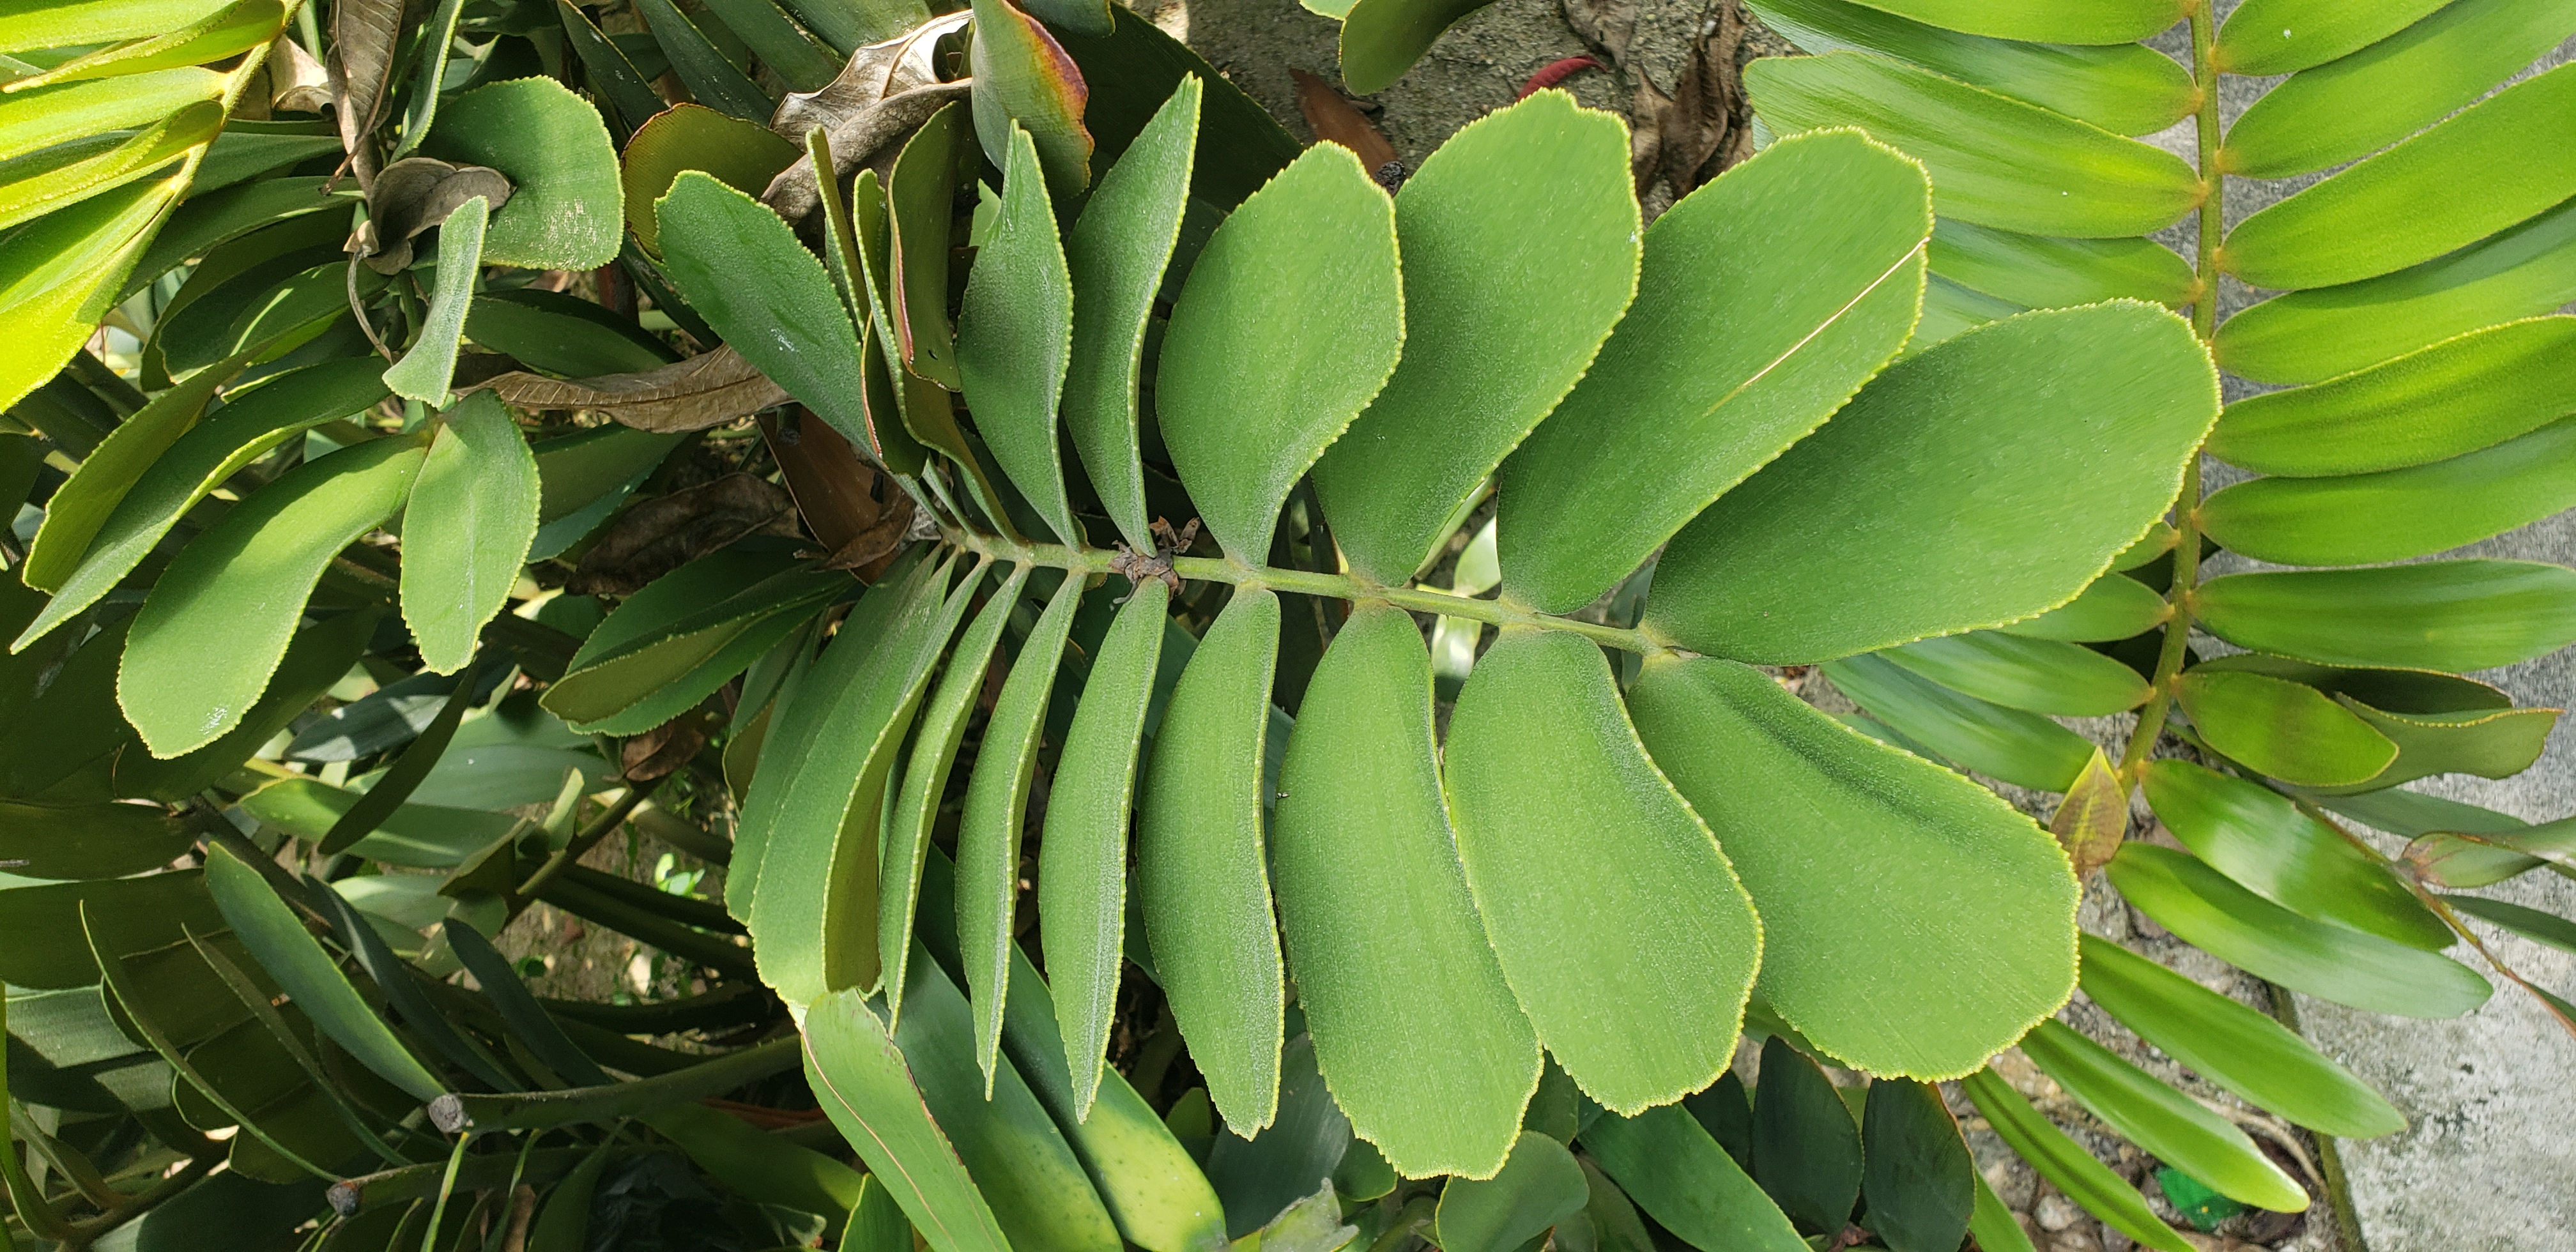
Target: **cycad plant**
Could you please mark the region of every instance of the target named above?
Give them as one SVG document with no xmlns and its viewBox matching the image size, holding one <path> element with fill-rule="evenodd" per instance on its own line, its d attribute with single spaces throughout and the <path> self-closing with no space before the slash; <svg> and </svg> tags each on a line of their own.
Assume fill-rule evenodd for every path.
<svg viewBox="0 0 2576 1252">
<path fill-rule="evenodd" d="M 1754 67 L 1766 149 L 1642 225 L 1623 124 L 1548 90 L 1472 124 L 1411 170 L 1295 142 L 1182 45 L 1102 4 L 632 6 L 169 3 L 92 2 L 0 19 L 11 68 L 0 123 L 29 205 L 0 247 L 13 427 L 0 486 L 34 506 L 7 555 L 0 974 L 10 985 L 13 1239 L 328 1248 L 1087 1248 L 1591 1248 L 2020 1247 L 1934 1083 L 1954 1079 L 2016 1152 L 2134 1238 L 2181 1252 L 2181 1236 L 1984 1066 L 2015 1043 L 2102 1122 L 2226 1198 L 2297 1210 L 2308 1191 L 2225 1121 L 2051 1018 L 2077 989 L 2215 1082 L 2328 1135 L 2392 1130 L 2388 1104 L 2274 1022 L 2075 927 L 2080 876 L 2096 867 L 2173 932 L 2283 984 L 2388 1012 L 2466 1012 L 2487 984 L 2440 955 L 2460 911 L 2545 931 L 2552 921 L 2432 895 L 2558 859 L 2558 842 L 2385 788 L 2436 772 L 2520 769 L 2552 719 L 2452 675 L 2565 643 L 2564 570 L 2489 562 L 2200 579 L 2203 531 L 2260 559 L 2375 562 L 2440 549 L 2548 512 L 2543 389 L 2472 379 L 2484 331 L 2445 343 L 2435 431 L 2420 360 L 2222 409 L 2202 267 L 2135 239 L 2202 202 L 2145 148 L 2043 106 L 2100 108 L 2139 131 L 2183 115 L 2151 53 L 2056 46 L 2153 29 L 2021 27 L 2011 6 L 1927 5 L 1974 36 L 1826 0 L 1763 12 L 1793 37 L 1881 48 Z M 539 904 L 636 941 L 628 1002 L 539 997 L 492 937 Z M 1344 40 L 1355 73 L 1399 74 L 1440 25 L 1359 5 Z M 2332 215 L 2227 259 L 2362 280 Z M 2199 503 L 2202 447 L 2272 473 L 2271 497 Z M 2047 719 L 2145 707 L 2119 763 Z M 2400 875 L 2330 813 L 2429 832 Z M 2526 280 L 2408 280 L 2489 319 Z M 2068 798 L 2045 830 L 1950 765 Z M 1782 685 L 1814 664 L 1869 711 L 1837 721 Z M 2121 841 L 2139 785 L 2194 856 Z M 2520 485 L 2512 506 L 2461 506 L 2462 453 Z M 2350 341 L 2299 323 L 2274 331 L 2273 360 Z M 2191 622 L 2250 653 L 2194 663 Z M 2210 765 L 2148 761 L 2168 728 Z"/>
</svg>

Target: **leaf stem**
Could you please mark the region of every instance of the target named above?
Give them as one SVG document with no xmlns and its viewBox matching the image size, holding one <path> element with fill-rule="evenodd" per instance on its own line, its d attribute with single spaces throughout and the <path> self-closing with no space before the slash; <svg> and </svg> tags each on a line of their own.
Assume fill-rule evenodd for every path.
<svg viewBox="0 0 2576 1252">
<path fill-rule="evenodd" d="M 1645 656 L 1680 652 L 1668 641 L 1645 629 L 1627 629 L 1529 610 L 1503 601 L 1473 598 L 1422 588 L 1382 586 L 1355 576 L 1241 563 L 1230 558 L 1172 557 L 1172 572 L 1184 579 L 1272 589 L 1348 601 L 1377 600 L 1412 611 L 1494 624 L 1573 632 L 1608 647 Z M 1051 544 L 1023 543 L 979 532 L 949 530 L 945 539 L 961 548 L 1003 561 L 1100 574 L 1112 573 L 1116 552 Z"/>
<path fill-rule="evenodd" d="M 2138 785 L 2171 711 L 2188 645 L 2201 551 L 2200 504 L 2202 484 L 2200 451 L 2196 449 L 2187 463 L 2174 509 L 2176 536 L 2169 593 L 2174 612 L 2168 621 L 2152 683 L 2153 692 L 2124 751 L 2119 771 L 2124 790 Z M 2191 319 L 2196 334 L 2207 344 L 2215 334 L 2220 283 L 2218 254 L 2224 231 L 2224 174 L 2219 168 L 2221 125 L 2212 0 L 2197 0 L 2189 13 L 2196 94 L 2197 157 L 2205 189 L 2199 207 L 2196 256 L 2197 292 Z"/>
</svg>

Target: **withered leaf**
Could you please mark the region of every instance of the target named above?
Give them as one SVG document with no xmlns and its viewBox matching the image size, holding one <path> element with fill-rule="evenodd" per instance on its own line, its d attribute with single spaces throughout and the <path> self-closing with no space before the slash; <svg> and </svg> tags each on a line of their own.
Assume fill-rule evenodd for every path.
<svg viewBox="0 0 2576 1252">
<path fill-rule="evenodd" d="M 700 716 L 693 711 L 640 734 L 628 738 L 620 745 L 621 773 L 629 782 L 642 782 L 666 776 L 683 767 L 704 748 L 707 740 Z"/>
<path fill-rule="evenodd" d="M 911 526 L 915 510 L 911 497 L 889 476 L 860 456 L 844 437 L 800 406 L 785 421 L 764 415 L 759 422 L 807 528 L 827 554 L 825 567 L 850 569 L 871 583 L 896 554 Z"/>
<path fill-rule="evenodd" d="M 282 38 L 271 44 L 266 67 L 270 83 L 272 112 L 321 113 L 332 101 L 330 73 L 293 39 Z"/>
<path fill-rule="evenodd" d="M 360 250 L 371 270 L 390 276 L 410 266 L 413 239 L 443 221 L 469 198 L 484 197 L 489 210 L 496 211 L 511 197 L 513 186 L 501 172 L 484 166 L 458 166 L 432 158 L 412 157 L 394 162 L 379 172 L 367 190 L 369 220 L 360 228 Z"/>
<path fill-rule="evenodd" d="M 1364 168 L 1375 172 L 1398 160 L 1392 145 L 1369 119 L 1334 87 L 1315 75 L 1291 67 L 1300 109 L 1319 141 L 1337 143 L 1359 155 Z"/>
<path fill-rule="evenodd" d="M 507 403 L 527 411 L 576 410 L 597 413 L 629 426 L 658 433 L 676 433 L 715 427 L 787 402 L 790 397 L 728 346 L 653 370 L 566 380 L 521 371 L 499 375 L 481 384 L 495 390 Z"/>
<path fill-rule="evenodd" d="M 366 141 L 376 128 L 397 54 L 406 0 L 337 0 L 332 6 L 329 72 L 338 129 L 363 187 L 371 187 L 376 176 L 373 151 Z"/>
<path fill-rule="evenodd" d="M 695 559 L 758 532 L 793 536 L 793 501 L 781 487 L 746 473 L 733 473 L 693 488 L 644 501 L 624 511 L 582 556 L 566 588 L 572 594 L 626 595 Z"/>
<path fill-rule="evenodd" d="M 846 179 L 861 167 L 877 163 L 943 105 L 967 97 L 968 82 L 940 82 L 935 52 L 941 38 L 963 28 L 972 14 L 962 10 L 936 18 L 896 38 L 857 49 L 841 73 L 816 93 L 791 93 L 783 99 L 770 124 L 772 130 L 803 147 L 812 128 L 824 127 L 837 179 Z M 774 177 L 761 199 L 790 223 L 802 223 L 821 207 L 812 157 L 807 154 Z"/>
</svg>

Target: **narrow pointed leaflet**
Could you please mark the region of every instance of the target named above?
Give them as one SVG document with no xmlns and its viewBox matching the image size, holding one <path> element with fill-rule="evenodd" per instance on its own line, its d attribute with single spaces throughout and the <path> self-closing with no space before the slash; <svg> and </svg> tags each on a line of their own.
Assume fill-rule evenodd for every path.
<svg viewBox="0 0 2576 1252">
<path fill-rule="evenodd" d="M 975 1055 L 990 1085 L 997 1061 L 1021 876 L 1022 830 L 1049 698 L 1086 578 L 1078 573 L 1067 573 L 1023 643 L 988 718 L 969 783 L 959 827 L 957 920 L 959 946 L 967 987 L 972 997 Z"/>
<path fill-rule="evenodd" d="M 1085 536 L 1072 516 L 1059 457 L 1057 410 L 1071 347 L 1074 297 L 1051 203 L 1029 133 L 1012 124 L 1001 204 L 966 285 L 957 330 L 957 362 L 966 399 L 995 460 L 1063 543 L 1079 545 Z"/>
<path fill-rule="evenodd" d="M 1308 686 L 1282 770 L 1275 842 L 1281 927 L 1320 1068 L 1354 1128 L 1406 1176 L 1491 1175 L 1513 1151 L 1524 1105 L 1541 1073 L 1538 1042 L 1503 978 L 1458 864 L 1435 756 L 1430 661 L 1412 616 L 1391 606 L 1362 604 L 1342 626 Z"/>
<path fill-rule="evenodd" d="M 1135 855 L 1144 925 L 1164 987 L 1218 1112 L 1238 1135 L 1270 1125 L 1276 1112 L 1285 986 L 1266 865 L 1261 788 L 1281 612 L 1275 592 L 1243 587 L 1206 631 L 1172 695 L 1158 730 L 1140 801 Z"/>
<path fill-rule="evenodd" d="M 1063 421 L 1101 502 L 1127 544 L 1141 551 L 1152 551 L 1139 440 L 1139 413 L 1142 354 L 1152 306 L 1175 247 L 1188 198 L 1198 134 L 1203 82 L 1188 75 L 1098 181 L 1063 246 L 1073 288 L 1073 351 L 1064 382 Z"/>
<path fill-rule="evenodd" d="M 470 660 L 482 628 L 505 606 L 538 527 L 540 492 L 537 465 L 509 412 L 490 391 L 476 391 L 445 415 L 429 446 L 405 513 L 406 550 L 401 585 L 404 614 L 430 672 L 453 673 Z"/>
<path fill-rule="evenodd" d="M 1444 780 L 1464 872 L 1505 978 L 1548 1050 L 1593 1100 L 1628 1115 L 1703 1088 L 1727 1066 L 1764 941 L 1751 901 L 1712 835 L 1642 749 L 1597 644 L 1569 634 L 1507 627 L 1470 676 L 1449 725 Z"/>
<path fill-rule="evenodd" d="M 1039 852 L 1038 903 L 1044 952 L 1075 1115 L 1087 1116 L 1103 1076 L 1125 953 L 1128 836 L 1140 763 L 1140 739 L 1161 654 L 1169 590 L 1158 578 L 1135 585 L 1094 659 L 1059 757 Z M 1113 165 L 1103 189 L 1117 176 Z"/>
</svg>

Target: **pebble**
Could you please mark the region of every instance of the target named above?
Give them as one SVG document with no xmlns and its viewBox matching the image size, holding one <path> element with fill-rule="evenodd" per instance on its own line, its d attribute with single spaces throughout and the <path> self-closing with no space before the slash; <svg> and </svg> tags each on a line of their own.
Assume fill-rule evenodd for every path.
<svg viewBox="0 0 2576 1252">
<path fill-rule="evenodd" d="M 2042 1228 L 2053 1233 L 2067 1231 L 2084 1217 L 2083 1211 L 2063 1195 L 2053 1192 L 2040 1198 L 2034 1210 L 2034 1216 Z"/>
</svg>

